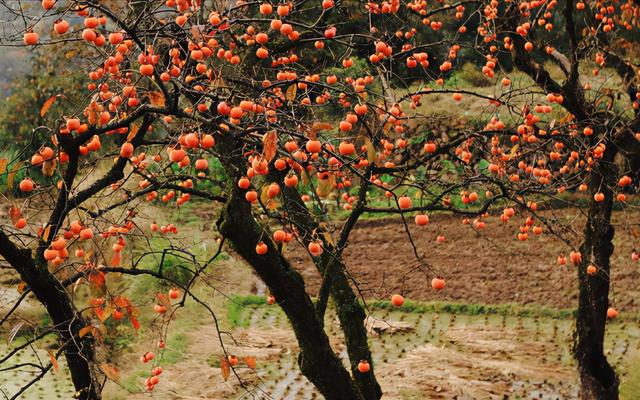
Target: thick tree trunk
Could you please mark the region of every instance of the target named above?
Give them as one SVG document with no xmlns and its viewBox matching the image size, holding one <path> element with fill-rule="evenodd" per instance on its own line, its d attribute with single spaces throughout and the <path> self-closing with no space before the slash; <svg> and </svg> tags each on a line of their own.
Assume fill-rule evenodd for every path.
<svg viewBox="0 0 640 400">
<path fill-rule="evenodd" d="M 229 240 L 234 248 L 252 267 L 268 287 L 287 316 L 290 322 L 300 347 L 298 362 L 301 371 L 318 389 L 327 400 L 363 400 L 362 395 L 338 356 L 333 352 L 328 338 L 316 316 L 314 306 L 305 289 L 303 278 L 280 253 L 268 236 L 261 229 L 253 217 L 250 204 L 245 200 L 243 191 L 237 187 L 236 183 L 246 162 L 241 156 L 240 148 L 228 138 L 221 138 L 219 147 L 226 147 L 225 152 L 228 158 L 223 162 L 229 177 L 230 196 L 219 222 L 220 233 Z M 259 256 L 254 248 L 260 240 L 269 246 L 268 253 Z"/>
<path fill-rule="evenodd" d="M 320 274 L 331 282 L 323 283 L 330 285 L 330 291 L 345 338 L 352 374 L 363 398 L 367 400 L 379 400 L 382 396 L 382 391 L 376 379 L 374 371 L 374 365 L 368 342 L 368 336 L 364 322 L 366 317 L 363 307 L 359 302 L 345 274 L 346 269 L 341 260 L 341 255 L 333 245 L 324 240 L 324 246 L 327 250 L 315 264 Z M 301 199 L 298 190 L 284 187 L 283 194 L 285 200 L 284 205 L 301 234 L 303 243 L 307 245 L 312 239 L 312 232 L 316 232 L 321 239 L 322 228 L 316 223 Z M 357 370 L 358 363 L 362 360 L 368 360 L 372 369 L 364 375 Z M 323 319 L 323 309 L 318 318 Z"/>
<path fill-rule="evenodd" d="M 574 352 L 578 365 L 581 383 L 581 400 L 618 400 L 618 379 L 615 372 L 606 359 L 603 347 L 607 315 L 610 278 L 610 257 L 614 249 L 613 243 L 614 229 L 610 222 L 614 195 L 610 188 L 615 181 L 616 172 L 612 161 L 616 152 L 608 147 L 605 156 L 593 169 L 590 183 L 591 193 L 601 192 L 605 194 L 605 200 L 601 202 L 591 201 L 584 233 L 584 241 L 580 249 L 583 260 L 578 270 L 580 288 L 574 348 Z M 589 264 L 596 266 L 598 272 L 594 275 L 588 275 L 586 271 Z"/>
<path fill-rule="evenodd" d="M 0 231 L 0 253 L 11 266 L 20 274 L 21 278 L 45 307 L 55 326 L 61 344 L 67 344 L 65 351 L 67 363 L 76 392 L 74 398 L 85 400 L 96 400 L 101 398 L 99 384 L 95 374 L 94 363 L 94 349 L 93 340 L 89 335 L 81 339 L 77 337 L 79 330 L 87 324 L 75 309 L 65 289 L 59 281 L 48 272 L 46 265 L 38 266 L 34 261 L 29 250 L 25 249 L 19 249 L 4 233 Z"/>
</svg>

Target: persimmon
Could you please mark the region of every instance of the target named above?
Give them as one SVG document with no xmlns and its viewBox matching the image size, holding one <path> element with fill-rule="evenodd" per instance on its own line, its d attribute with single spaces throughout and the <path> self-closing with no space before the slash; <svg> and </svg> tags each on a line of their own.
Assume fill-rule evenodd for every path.
<svg viewBox="0 0 640 400">
<path fill-rule="evenodd" d="M 240 178 L 238 182 L 238 187 L 244 190 L 248 189 L 249 188 L 251 184 L 250 180 L 245 177 L 241 178 Z"/>
<path fill-rule="evenodd" d="M 597 272 L 597 267 L 596 267 L 592 264 L 591 264 L 587 267 L 586 272 L 589 275 L 595 275 Z"/>
<path fill-rule="evenodd" d="M 600 202 L 604 201 L 605 197 L 605 195 L 604 194 L 599 192 L 600 193 L 596 193 L 593 198 L 596 202 Z"/>
<path fill-rule="evenodd" d="M 370 371 L 370 365 L 367 360 L 362 360 L 358 363 L 357 368 L 360 373 L 366 373 Z"/>
<path fill-rule="evenodd" d="M 277 196 L 280 192 L 280 186 L 276 183 L 274 182 L 269 185 L 266 193 L 268 198 L 273 198 Z"/>
<path fill-rule="evenodd" d="M 411 208 L 412 204 L 412 203 L 411 199 L 407 196 L 403 196 L 398 198 L 398 204 L 400 209 L 407 209 Z"/>
<path fill-rule="evenodd" d="M 431 284 L 432 288 L 436 290 L 440 290 L 444 288 L 445 286 L 445 280 L 437 277 L 432 279 Z"/>
<path fill-rule="evenodd" d="M 177 299 L 179 297 L 180 293 L 179 289 L 175 288 L 171 288 L 168 293 L 169 297 L 169 298 L 173 299 Z"/>
<path fill-rule="evenodd" d="M 351 143 L 345 142 L 341 142 L 339 145 L 339 153 L 344 156 L 346 156 L 351 155 L 355 153 L 355 146 Z"/>
<path fill-rule="evenodd" d="M 271 305 L 275 304 L 276 300 L 274 296 L 273 295 L 269 295 L 267 298 L 267 304 Z"/>
<path fill-rule="evenodd" d="M 298 179 L 297 175 L 293 174 L 291 175 L 289 175 L 284 178 L 284 182 L 286 187 L 296 187 L 298 184 Z"/>
<path fill-rule="evenodd" d="M 287 238 L 287 234 L 285 231 L 281 230 L 276 230 L 273 235 L 273 238 L 275 242 L 285 242 Z"/>
<path fill-rule="evenodd" d="M 317 242 L 311 241 L 308 245 L 308 249 L 310 254 L 315 257 L 322 255 L 323 251 L 322 245 Z"/>
<path fill-rule="evenodd" d="M 319 153 L 321 150 L 322 146 L 320 142 L 316 140 L 310 140 L 306 142 L 305 147 L 308 152 L 313 153 Z"/>
<path fill-rule="evenodd" d="M 26 46 L 27 45 L 35 45 L 38 43 L 39 39 L 39 35 L 35 32 L 28 32 L 24 34 L 23 40 Z"/>
<path fill-rule="evenodd" d="M 22 229 L 26 227 L 27 223 L 27 222 L 26 218 L 22 217 L 21 217 L 14 223 L 14 227 L 17 229 Z"/>
<path fill-rule="evenodd" d="M 79 233 L 79 235 L 80 239 L 84 240 L 88 240 L 93 238 L 93 231 L 89 228 L 83 228 Z"/>
<path fill-rule="evenodd" d="M 260 242 L 257 244 L 255 249 L 257 254 L 262 255 L 266 254 L 268 251 L 268 247 L 264 242 Z"/>
<path fill-rule="evenodd" d="M 258 193 L 255 191 L 247 191 L 249 192 L 245 193 L 245 199 L 250 202 L 252 203 L 258 200 Z"/>
<path fill-rule="evenodd" d="M 403 305 L 405 301 L 404 297 L 402 295 L 398 294 L 394 294 L 391 298 L 391 302 L 394 306 L 399 307 Z"/>
<path fill-rule="evenodd" d="M 121 147 L 120 153 L 120 157 L 125 158 L 129 158 L 133 155 L 134 149 L 134 148 L 133 144 L 129 142 L 125 142 Z"/>
<path fill-rule="evenodd" d="M 69 27 L 69 23 L 65 20 L 60 20 L 54 23 L 54 30 L 57 34 L 61 35 L 66 33 L 68 31 Z"/>
<path fill-rule="evenodd" d="M 34 190 L 35 186 L 34 182 L 30 179 L 28 178 L 24 178 L 26 179 L 21 180 L 19 184 L 19 188 L 21 192 L 30 192 Z"/>
<path fill-rule="evenodd" d="M 423 226 L 427 225 L 429 223 L 429 219 L 428 215 L 424 214 L 419 214 L 415 216 L 415 221 L 416 225 Z"/>
<path fill-rule="evenodd" d="M 618 312 L 615 308 L 611 307 L 610 306 L 607 310 L 607 318 L 610 319 L 614 319 L 618 316 Z"/>
</svg>

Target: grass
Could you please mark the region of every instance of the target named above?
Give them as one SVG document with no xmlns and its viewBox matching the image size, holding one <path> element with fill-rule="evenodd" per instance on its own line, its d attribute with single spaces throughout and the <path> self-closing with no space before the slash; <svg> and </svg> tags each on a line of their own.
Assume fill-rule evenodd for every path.
<svg viewBox="0 0 640 400">
<path fill-rule="evenodd" d="M 261 306 L 266 305 L 266 300 L 263 296 L 249 295 L 247 296 L 233 296 L 227 304 L 227 319 L 232 328 L 239 327 L 248 327 L 250 323 L 249 319 L 242 317 L 247 307 L 256 306 Z"/>
<path fill-rule="evenodd" d="M 622 381 L 620 387 L 620 399 L 625 400 L 633 400 L 640 399 L 640 354 L 628 363 L 629 367 L 627 374 Z"/>
</svg>

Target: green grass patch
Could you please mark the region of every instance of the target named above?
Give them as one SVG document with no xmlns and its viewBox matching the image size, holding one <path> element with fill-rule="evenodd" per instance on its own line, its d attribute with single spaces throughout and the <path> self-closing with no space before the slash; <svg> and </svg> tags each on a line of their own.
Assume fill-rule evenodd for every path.
<svg viewBox="0 0 640 400">
<path fill-rule="evenodd" d="M 243 317 L 247 307 L 266 306 L 266 301 L 265 296 L 249 295 L 247 296 L 233 296 L 227 304 L 227 318 L 232 328 L 233 327 L 249 327 L 250 319 Z"/>
</svg>

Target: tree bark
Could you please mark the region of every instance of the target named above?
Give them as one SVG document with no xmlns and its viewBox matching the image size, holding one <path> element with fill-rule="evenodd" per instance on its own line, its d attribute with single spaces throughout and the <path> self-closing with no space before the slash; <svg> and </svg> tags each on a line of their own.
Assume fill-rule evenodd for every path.
<svg viewBox="0 0 640 400">
<path fill-rule="evenodd" d="M 352 374 L 363 398 L 369 400 L 378 400 L 383 396 L 380 386 L 375 377 L 373 360 L 369 346 L 367 332 L 364 323 L 366 316 L 363 308 L 349 283 L 345 272 L 346 268 L 341 259 L 341 250 L 324 240 L 321 234 L 317 235 L 323 239 L 324 254 L 318 260 L 314 260 L 318 271 L 328 282 L 322 283 L 330 285 L 330 291 L 345 338 Z M 321 233 L 323 228 L 316 223 L 301 199 L 297 189 L 284 187 L 283 191 L 284 205 L 301 234 L 302 243 L 306 246 L 312 240 L 311 233 L 316 232 Z M 357 368 L 358 364 L 362 360 L 367 360 L 371 368 L 367 374 L 360 373 Z M 320 312 L 318 316 L 321 324 L 325 312 Z"/>
<path fill-rule="evenodd" d="M 300 347 L 298 362 L 301 371 L 318 389 L 327 400 L 363 400 L 363 397 L 339 357 L 333 352 L 328 338 L 314 311 L 314 305 L 305 290 L 303 278 L 280 253 L 275 245 L 255 221 L 251 212 L 251 204 L 244 199 L 244 191 L 238 188 L 236 182 L 240 177 L 246 162 L 241 156 L 241 145 L 232 138 L 220 136 L 219 147 L 223 149 L 224 164 L 228 176 L 231 193 L 218 223 L 220 233 L 229 240 L 233 247 L 251 266 L 268 287 L 290 322 Z M 259 256 L 254 248 L 260 240 L 268 245 L 268 253 Z"/>
<path fill-rule="evenodd" d="M 78 333 L 86 324 L 83 318 L 74 308 L 71 300 L 62 284 L 52 275 L 48 271 L 46 265 L 37 265 L 33 259 L 30 250 L 18 248 L 4 232 L 0 232 L 0 253 L 11 266 L 20 274 L 21 278 L 33 292 L 40 302 L 44 305 L 54 324 L 61 343 L 69 343 L 65 351 L 67 363 L 76 392 L 74 398 L 82 400 L 99 400 L 101 388 L 97 380 L 94 362 L 94 347 L 93 340 L 90 335 L 78 339 Z"/>
<path fill-rule="evenodd" d="M 580 248 L 582 259 L 578 272 L 579 280 L 579 299 L 574 347 L 574 354 L 577 360 L 581 383 L 581 400 L 618 400 L 618 379 L 614 370 L 607 361 L 603 347 L 607 315 L 610 278 L 610 257 L 614 249 L 613 243 L 614 229 L 610 222 L 614 198 L 614 194 L 610 188 L 615 185 L 616 171 L 613 161 L 615 154 L 614 146 L 607 146 L 604 157 L 593 169 L 589 184 L 592 195 L 598 192 L 605 193 L 605 200 L 601 202 L 591 199 L 586 225 L 584 231 L 584 241 Z M 589 264 L 596 266 L 598 272 L 594 275 L 588 275 L 586 269 Z"/>
</svg>

